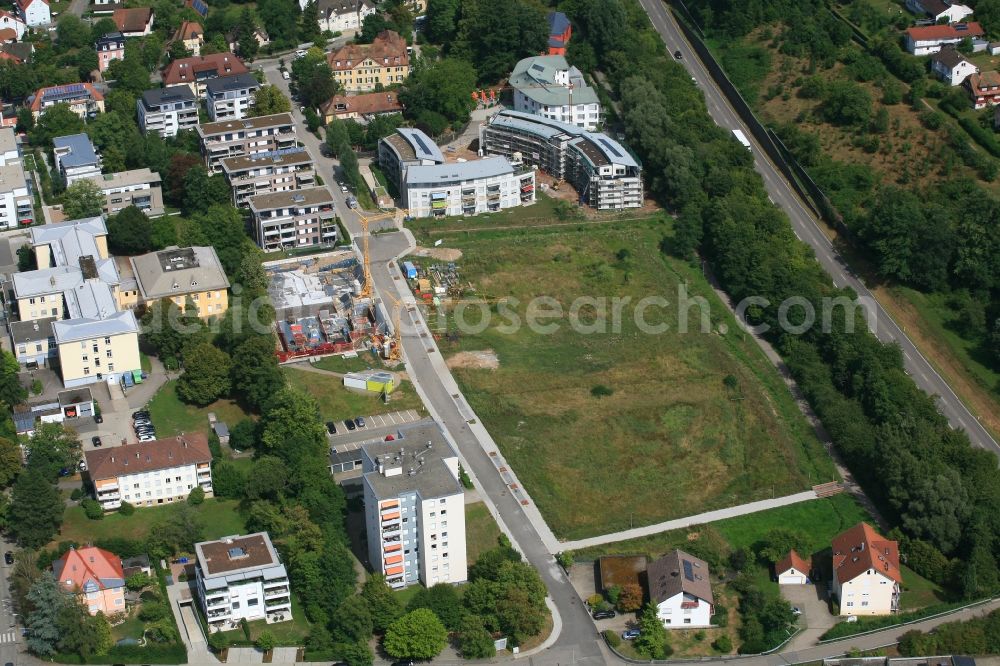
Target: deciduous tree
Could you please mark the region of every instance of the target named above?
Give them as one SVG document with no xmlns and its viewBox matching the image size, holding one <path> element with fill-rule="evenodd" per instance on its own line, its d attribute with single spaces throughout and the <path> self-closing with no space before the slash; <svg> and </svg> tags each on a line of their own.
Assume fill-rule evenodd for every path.
<svg viewBox="0 0 1000 666">
<path fill-rule="evenodd" d="M 367 603 L 370 611 L 374 630 L 378 632 L 384 632 L 392 624 L 403 615 L 403 609 L 399 601 L 385 582 L 385 577 L 375 573 L 364 584 L 361 595 Z"/>
<path fill-rule="evenodd" d="M 230 374 L 232 362 L 228 354 L 209 343 L 204 342 L 185 349 L 184 354 L 184 372 L 178 380 L 177 395 L 186 402 L 201 406 L 207 405 L 230 392 Z"/>
<path fill-rule="evenodd" d="M 274 85 L 264 85 L 254 93 L 254 100 L 249 111 L 249 117 L 255 117 L 269 115 L 291 111 L 291 107 L 290 100 Z"/>
<path fill-rule="evenodd" d="M 439 654 L 447 643 L 447 630 L 434 613 L 427 609 L 421 608 L 408 613 L 394 622 L 387 628 L 383 641 L 383 647 L 390 656 L 399 657 L 410 657 L 416 659 L 431 659 Z"/>
<path fill-rule="evenodd" d="M 67 187 L 63 197 L 63 212 L 68 219 L 74 220 L 96 216 L 101 214 L 105 201 L 104 195 L 93 181 L 85 179 L 75 182 Z"/>
<path fill-rule="evenodd" d="M 149 252 L 152 248 L 152 222 L 141 210 L 134 206 L 129 206 L 116 214 L 109 216 L 107 221 L 109 250 L 116 255 L 135 255 Z"/>
</svg>

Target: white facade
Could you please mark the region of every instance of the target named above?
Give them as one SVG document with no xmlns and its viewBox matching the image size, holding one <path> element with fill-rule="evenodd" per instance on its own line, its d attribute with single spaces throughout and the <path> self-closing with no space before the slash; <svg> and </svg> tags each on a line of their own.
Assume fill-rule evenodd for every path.
<svg viewBox="0 0 1000 666">
<path fill-rule="evenodd" d="M 595 130 L 599 124 L 600 116 L 600 107 L 599 103 L 579 104 L 574 102 L 572 106 L 568 104 L 560 105 L 550 105 L 540 103 L 530 98 L 521 91 L 514 90 L 514 107 L 517 111 L 539 115 L 548 119 L 575 125 L 590 131 Z"/>
<path fill-rule="evenodd" d="M 215 541 L 195 544 L 197 560 L 196 575 L 199 602 L 212 631 L 224 631 L 238 627 L 241 620 L 253 621 L 265 619 L 269 622 L 291 621 L 292 617 L 290 587 L 286 570 L 266 533 L 262 532 L 245 536 L 231 536 Z"/>
<path fill-rule="evenodd" d="M 493 212 L 522 205 L 528 205 L 535 202 L 535 187 L 534 170 L 526 169 L 516 172 L 505 157 L 489 157 L 484 159 L 462 163 L 451 163 L 429 166 L 411 166 L 405 170 L 403 191 L 404 207 L 408 208 L 411 216 L 419 218 L 437 216 L 473 215 L 486 212 Z"/>
<path fill-rule="evenodd" d="M 191 464 L 135 474 L 126 474 L 118 476 L 115 483 L 110 483 L 98 487 L 98 499 L 106 510 L 118 509 L 124 500 L 137 507 L 145 507 L 185 500 L 196 486 L 201 487 L 208 495 L 212 494 L 212 484 L 210 466 L 207 462 L 200 465 Z M 117 485 L 118 498 L 110 491 Z"/>
<path fill-rule="evenodd" d="M 376 12 L 375 5 L 364 0 L 320 0 L 318 4 L 319 14 L 318 22 L 321 31 L 344 32 L 354 30 L 360 30 L 366 18 Z M 310 0 L 299 0 L 300 5 L 303 10 Z"/>
<path fill-rule="evenodd" d="M 897 611 L 900 588 L 897 582 L 872 568 L 866 570 L 861 574 L 849 580 L 840 582 L 834 570 L 833 593 L 840 601 L 840 612 L 841 616 L 864 615 L 885 615 Z"/>
<path fill-rule="evenodd" d="M 166 99 L 145 103 L 143 98 L 137 101 L 138 119 L 140 128 L 144 133 L 155 132 L 166 138 L 176 136 L 179 131 L 193 129 L 198 125 L 198 113 L 197 102 L 186 87 L 174 87 L 166 90 L 182 89 L 188 92 L 190 99 L 183 95 L 179 95 L 172 99 Z"/>
<path fill-rule="evenodd" d="M 20 164 L 13 163 L 0 167 L 0 228 L 12 229 L 18 227 L 23 220 L 25 224 L 30 224 L 33 219 L 33 205 L 31 193 L 28 187 L 25 174 Z"/>
<path fill-rule="evenodd" d="M 906 0 L 906 6 L 908 10 L 916 14 L 931 16 L 937 22 L 946 17 L 949 23 L 953 23 L 960 22 L 973 14 L 972 8 L 961 4 L 954 4 L 947 2 L 937 2 L 933 0 L 926 2 L 923 0 Z"/>
<path fill-rule="evenodd" d="M 22 0 L 17 5 L 19 15 L 24 22 L 30 27 L 45 25 L 51 24 L 51 15 L 49 6 L 45 0 Z"/>
<path fill-rule="evenodd" d="M 962 60 L 952 67 L 940 62 L 932 62 L 932 70 L 940 78 L 951 86 L 958 86 L 970 75 L 979 72 L 979 68 L 966 60 Z"/>
<path fill-rule="evenodd" d="M 27 29 L 27 27 L 22 20 L 10 13 L 0 10 L 0 30 L 5 29 L 11 29 L 15 31 L 17 42 L 22 40 Z"/>
<path fill-rule="evenodd" d="M 667 629 L 683 629 L 710 626 L 713 609 L 711 604 L 688 593 L 681 592 L 657 604 L 657 616 Z"/>
<path fill-rule="evenodd" d="M 208 115 L 213 122 L 219 121 L 244 119 L 249 113 L 250 107 L 253 103 L 255 94 L 261 86 L 251 74 L 239 74 L 225 77 L 220 77 L 208 82 L 206 86 L 206 104 Z"/>
<path fill-rule="evenodd" d="M 15 130 L 11 127 L 0 127 L 0 166 L 5 166 L 11 164 L 21 164 L 21 159 L 17 144 Z"/>
<path fill-rule="evenodd" d="M 783 571 L 777 573 L 778 583 L 780 585 L 805 584 L 809 582 L 808 576 L 808 572 L 803 572 L 793 566 Z"/>
</svg>

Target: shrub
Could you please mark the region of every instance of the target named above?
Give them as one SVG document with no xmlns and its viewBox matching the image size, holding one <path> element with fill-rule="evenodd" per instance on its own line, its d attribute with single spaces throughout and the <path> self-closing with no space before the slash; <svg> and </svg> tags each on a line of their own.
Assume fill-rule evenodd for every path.
<svg viewBox="0 0 1000 666">
<path fill-rule="evenodd" d="M 205 499 L 205 494 L 204 490 L 200 487 L 196 487 L 191 490 L 188 496 L 187 501 L 189 505 L 195 506 L 199 505 L 203 503 Z"/>
<path fill-rule="evenodd" d="M 275 640 L 272 634 L 267 631 L 263 631 L 255 642 L 255 646 L 260 650 L 264 652 L 268 652 L 274 649 L 275 645 Z"/>
<path fill-rule="evenodd" d="M 225 638 L 221 632 L 211 632 L 208 638 L 208 644 L 211 650 L 217 653 L 227 648 L 229 644 L 228 639 Z"/>
<path fill-rule="evenodd" d="M 71 500 L 75 501 L 79 501 L 84 494 L 82 490 L 77 488 L 72 491 L 70 496 Z"/>
<path fill-rule="evenodd" d="M 246 640 L 249 641 L 251 640 L 251 633 L 249 625 L 247 620 L 245 617 L 241 619 L 240 624 L 241 629 L 244 634 Z"/>
<path fill-rule="evenodd" d="M 609 646 L 616 648 L 620 645 L 622 640 L 618 634 L 618 633 L 611 629 L 607 629 L 602 633 L 605 639 Z"/>
<path fill-rule="evenodd" d="M 32 394 L 37 395 L 41 394 L 43 390 L 43 386 L 41 380 L 36 379 L 31 382 L 31 390 Z"/>
<path fill-rule="evenodd" d="M 572 551 L 563 551 L 556 556 L 557 563 L 565 570 L 567 570 L 573 566 L 574 562 L 574 556 Z"/>
<path fill-rule="evenodd" d="M 712 644 L 714 649 L 721 653 L 730 653 L 732 650 L 732 643 L 730 637 L 723 635 L 717 638 Z"/>
<path fill-rule="evenodd" d="M 602 595 L 596 593 L 587 598 L 587 604 L 593 608 L 603 603 L 604 599 Z"/>
<path fill-rule="evenodd" d="M 135 513 L 135 507 L 130 503 L 124 500 L 119 507 L 119 513 L 124 516 L 129 516 Z"/>
<path fill-rule="evenodd" d="M 614 390 L 602 384 L 598 384 L 591 388 L 591 395 L 598 398 L 610 396 L 614 393 Z"/>
<path fill-rule="evenodd" d="M 83 507 L 86 517 L 92 520 L 101 520 L 104 516 L 104 510 L 99 502 L 91 498 L 87 498 L 81 502 L 81 506 Z"/>
<path fill-rule="evenodd" d="M 617 605 L 622 591 L 622 587 L 615 585 L 613 585 L 605 590 L 605 596 L 608 602 L 613 605 Z"/>
</svg>

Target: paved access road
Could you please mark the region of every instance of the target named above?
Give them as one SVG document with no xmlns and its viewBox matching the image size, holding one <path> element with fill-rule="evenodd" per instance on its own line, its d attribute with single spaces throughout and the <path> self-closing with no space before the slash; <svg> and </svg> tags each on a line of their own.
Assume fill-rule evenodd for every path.
<svg viewBox="0 0 1000 666">
<path fill-rule="evenodd" d="M 946 382 L 935 370 L 859 279 L 852 273 L 820 229 L 817 221 L 776 167 L 772 164 L 719 88 L 684 36 L 673 15 L 661 0 L 639 0 L 670 53 L 679 50 L 683 56 L 682 62 L 703 92 L 709 112 L 718 125 L 729 130 L 741 129 L 751 142 L 757 169 L 771 198 L 789 217 L 794 231 L 798 237 L 812 247 L 820 264 L 838 287 L 850 287 L 862 298 L 874 304 L 876 320 L 873 332 L 882 342 L 896 342 L 903 351 L 905 369 L 921 389 L 935 397 L 939 408 L 953 427 L 965 430 L 973 444 L 1000 455 L 1000 446 L 970 412 Z"/>
</svg>

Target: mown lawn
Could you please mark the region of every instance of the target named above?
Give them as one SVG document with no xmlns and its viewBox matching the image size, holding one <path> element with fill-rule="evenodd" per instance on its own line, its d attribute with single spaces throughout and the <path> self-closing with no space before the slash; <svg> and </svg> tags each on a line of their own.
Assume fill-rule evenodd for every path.
<svg viewBox="0 0 1000 666">
<path fill-rule="evenodd" d="M 560 222 L 556 215 L 556 200 L 537 190 L 535 203 L 530 206 L 508 209 L 493 213 L 489 213 L 472 216 L 450 216 L 437 219 L 425 218 L 409 220 L 405 224 L 418 238 L 427 237 L 430 232 L 459 231 L 463 229 L 510 225 L 527 226 Z"/>
<path fill-rule="evenodd" d="M 501 533 L 487 506 L 481 502 L 465 505 L 466 523 L 466 537 L 467 561 L 470 565 L 475 562 L 481 553 L 498 545 L 497 540 Z"/>
<path fill-rule="evenodd" d="M 68 507 L 59 533 L 52 542 L 71 541 L 81 544 L 114 537 L 141 540 L 146 537 L 154 526 L 170 517 L 183 504 L 179 502 L 167 505 L 137 509 L 130 517 L 115 513 L 106 514 L 102 520 L 89 520 L 80 506 Z M 191 508 L 200 516 L 204 529 L 204 539 L 214 539 L 243 532 L 245 527 L 244 520 L 238 511 L 239 501 L 208 498 L 202 504 Z"/>
<path fill-rule="evenodd" d="M 447 359 L 456 352 L 492 350 L 499 360 L 499 369 L 454 368 L 458 383 L 558 537 L 573 539 L 621 530 L 646 524 L 794 492 L 837 478 L 833 465 L 796 407 L 785 384 L 754 342 L 743 334 L 696 267 L 666 257 L 657 246 L 670 229 L 664 220 L 564 229 L 501 231 L 454 238 L 449 243 L 462 251 L 461 278 L 476 286 L 476 296 L 491 303 L 490 315 L 498 314 L 497 300 L 505 299 L 522 324 L 512 332 L 500 325 L 511 322 L 506 312 L 480 333 L 467 327 L 455 342 L 442 337 L 440 348 Z M 643 332 L 635 321 L 633 306 L 622 307 L 619 327 L 613 325 L 613 298 L 628 298 L 632 304 L 655 295 L 676 304 L 681 284 L 686 284 L 688 298 L 704 297 L 710 306 L 710 332 L 701 333 L 698 306 L 688 309 L 689 333 L 678 333 L 678 307 L 655 307 L 644 311 L 647 323 L 668 326 L 666 332 Z M 528 303 L 540 295 L 556 299 L 564 314 L 544 320 L 559 327 L 553 334 L 534 332 L 526 324 Z M 585 304 L 579 317 L 583 323 L 597 323 L 598 332 L 574 331 L 566 314 L 578 297 L 593 297 L 604 303 L 605 320 L 595 319 L 599 310 Z M 472 326 L 480 323 L 478 308 L 470 308 L 465 320 Z M 452 312 L 448 325 L 454 330 L 457 323 Z"/>
<path fill-rule="evenodd" d="M 265 631 L 269 632 L 273 637 L 277 646 L 303 646 L 310 629 L 310 625 L 294 591 L 292 595 L 292 619 L 287 621 L 269 624 L 264 620 L 259 620 L 248 622 L 250 633 L 250 641 L 254 641 Z M 242 629 L 229 630 L 221 634 L 234 643 L 245 644 L 246 638 Z"/>
<path fill-rule="evenodd" d="M 158 437 L 168 437 L 187 432 L 196 432 L 209 433 L 208 412 L 214 412 L 218 420 L 225 422 L 232 428 L 239 421 L 249 416 L 235 401 L 226 399 L 217 401 L 205 407 L 201 408 L 183 403 L 176 394 L 176 380 L 170 380 L 156 393 L 147 406 Z"/>
<path fill-rule="evenodd" d="M 343 379 L 338 376 L 312 372 L 292 367 L 283 368 L 290 385 L 306 392 L 313 396 L 318 402 L 322 419 L 335 421 L 360 416 L 365 416 L 409 409 L 423 410 L 422 403 L 411 383 L 404 380 L 392 393 L 388 404 L 384 403 L 379 395 L 352 391 L 343 386 Z"/>
<path fill-rule="evenodd" d="M 383 362 L 374 354 L 366 351 L 362 351 L 355 358 L 348 358 L 340 355 L 324 357 L 313 363 L 315 367 L 333 372 L 342 373 L 355 372 L 373 369 L 380 369 L 384 367 Z"/>
</svg>

